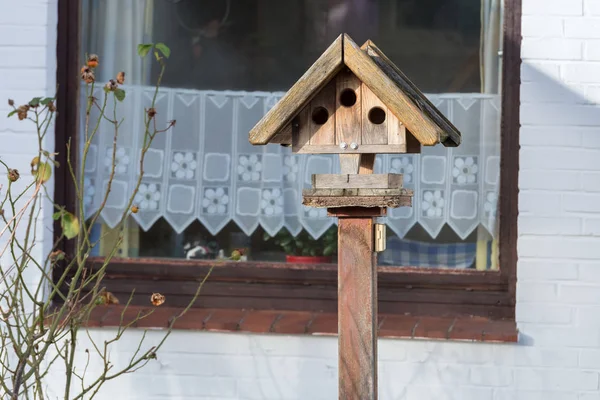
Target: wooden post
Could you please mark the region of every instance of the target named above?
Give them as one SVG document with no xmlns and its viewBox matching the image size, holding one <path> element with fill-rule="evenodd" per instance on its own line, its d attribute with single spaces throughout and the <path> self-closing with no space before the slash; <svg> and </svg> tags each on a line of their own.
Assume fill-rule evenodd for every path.
<svg viewBox="0 0 600 400">
<path fill-rule="evenodd" d="M 377 395 L 377 274 L 376 257 L 374 251 L 374 217 L 384 215 L 388 209 L 382 208 L 343 207 L 345 208 L 329 209 L 329 215 L 338 216 L 338 348 L 339 400 L 377 400 Z M 375 155 L 360 155 L 358 161 L 359 173 L 369 175 L 373 173 Z M 340 155 L 342 173 L 347 173 L 348 168 Z"/>
<path fill-rule="evenodd" d="M 377 268 L 374 250 L 374 216 L 385 215 L 385 209 L 373 208 L 348 207 L 341 209 L 329 209 L 329 214 L 338 216 L 338 317 L 339 377 L 339 400 L 377 400 Z"/>
</svg>

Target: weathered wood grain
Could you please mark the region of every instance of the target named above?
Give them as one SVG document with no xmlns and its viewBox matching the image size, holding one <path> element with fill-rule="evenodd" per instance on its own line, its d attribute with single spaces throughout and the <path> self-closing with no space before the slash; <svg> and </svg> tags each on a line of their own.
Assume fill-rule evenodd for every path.
<svg viewBox="0 0 600 400">
<path fill-rule="evenodd" d="M 311 128 L 310 129 L 311 132 L 310 143 L 312 145 L 331 144 L 335 145 L 335 124 L 336 116 L 335 112 L 336 96 L 336 84 L 335 80 L 332 80 L 316 95 L 310 103 L 311 113 L 310 124 Z M 328 120 L 323 124 L 320 125 L 314 122 L 312 117 L 317 110 L 321 107 L 326 110 L 329 116 Z"/>
<path fill-rule="evenodd" d="M 313 189 L 338 189 L 353 188 L 376 189 L 397 189 L 402 187 L 403 178 L 402 174 L 312 174 L 312 185 Z"/>
<path fill-rule="evenodd" d="M 294 119 L 291 124 L 292 130 L 292 151 L 295 153 L 299 152 L 303 149 L 308 149 L 310 137 L 310 127 L 309 114 L 310 108 L 306 105 Z"/>
<path fill-rule="evenodd" d="M 377 400 L 377 272 L 375 254 L 373 250 L 374 237 L 373 218 L 339 218 L 338 229 L 338 333 L 339 359 L 339 400 Z"/>
<path fill-rule="evenodd" d="M 403 146 L 406 152 L 406 128 L 398 119 L 392 112 L 388 112 L 388 126 L 387 124 L 388 132 L 388 144 L 393 145 L 398 145 Z"/>
<path fill-rule="evenodd" d="M 312 188 L 313 189 L 303 189 L 303 196 L 335 197 L 369 196 L 412 196 L 414 192 L 412 189 L 400 188 L 320 188 L 316 189 Z"/>
<path fill-rule="evenodd" d="M 270 143 L 277 143 L 281 144 L 290 145 L 292 144 L 292 123 L 290 123 L 287 125 L 278 133 L 270 140 Z"/>
<path fill-rule="evenodd" d="M 427 114 L 423 112 L 405 92 L 406 88 L 398 85 L 403 85 L 402 80 L 394 81 L 385 73 L 377 63 L 362 50 L 358 46 L 348 35 L 344 35 L 344 63 L 355 75 L 373 91 L 414 135 L 424 145 L 434 145 L 440 142 L 440 139 L 445 139 L 448 135 L 444 130 L 435 124 Z"/>
<path fill-rule="evenodd" d="M 367 208 L 380 207 L 388 207 L 393 208 L 404 207 L 408 207 L 412 206 L 412 196 L 404 195 L 372 196 L 374 195 L 358 196 L 319 196 L 303 195 L 303 200 L 302 204 L 309 207 L 322 208 L 356 207 L 363 207 Z"/>
<path fill-rule="evenodd" d="M 387 108 L 383 102 L 364 84 L 361 85 L 362 99 L 362 144 L 388 144 L 388 119 L 387 117 L 389 113 Z M 374 108 L 380 108 L 385 114 L 385 119 L 383 123 L 377 124 L 370 121 L 369 114 Z"/>
<path fill-rule="evenodd" d="M 396 85 L 402 89 L 402 93 L 420 110 L 424 113 L 429 121 L 439 127 L 439 134 L 440 140 L 445 146 L 450 147 L 458 146 L 461 141 L 461 135 L 457 128 L 444 116 L 410 80 L 372 41 L 368 40 L 361 48 L 376 64 Z M 392 106 L 386 100 L 382 98 L 388 106 Z M 420 133 L 417 132 L 416 137 L 420 140 Z M 344 39 L 345 44 L 348 42 L 346 36 Z M 414 128 L 406 124 L 409 129 Z M 402 119 L 402 115 L 397 116 Z M 346 62 L 346 53 L 344 57 Z M 346 51 L 346 45 L 344 50 Z"/>
<path fill-rule="evenodd" d="M 249 133 L 249 142 L 255 145 L 266 145 L 272 137 L 286 126 L 298 112 L 298 110 L 304 108 L 318 91 L 332 79 L 341 69 L 343 65 L 343 35 L 340 35 L 283 97 L 254 127 Z"/>
<path fill-rule="evenodd" d="M 353 73 L 348 70 L 342 70 L 336 77 L 336 117 L 335 121 L 336 143 L 346 142 L 349 147 L 352 143 L 361 144 L 361 129 L 362 125 L 361 110 L 361 82 Z M 353 91 L 356 98 L 354 104 L 350 106 L 343 106 L 342 96 L 345 91 Z"/>
<path fill-rule="evenodd" d="M 361 162 L 361 154 L 340 154 L 339 157 L 341 172 L 345 174 L 358 174 Z M 336 153 L 340 151 L 338 147 L 338 151 L 332 153 Z M 331 147 L 336 147 L 335 145 Z M 311 153 L 313 148 L 311 148 Z M 323 146 L 319 146 L 322 148 Z"/>
<path fill-rule="evenodd" d="M 374 170 L 374 166 L 375 162 L 376 154 L 368 153 L 364 153 L 366 154 L 361 154 L 361 160 L 359 170 L 359 174 L 372 174 Z"/>
<path fill-rule="evenodd" d="M 389 144 L 385 145 L 375 145 L 371 144 L 369 145 L 360 145 L 357 150 L 353 150 L 349 147 L 343 151 L 338 145 L 322 145 L 298 148 L 297 151 L 300 154 L 340 154 L 338 153 L 347 154 L 387 154 L 406 153 L 406 145 L 393 145 Z"/>
</svg>

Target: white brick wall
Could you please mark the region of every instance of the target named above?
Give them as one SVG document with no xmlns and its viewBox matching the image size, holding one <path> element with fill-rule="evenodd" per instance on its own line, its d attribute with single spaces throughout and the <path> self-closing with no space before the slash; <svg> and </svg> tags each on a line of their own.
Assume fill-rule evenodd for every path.
<svg viewBox="0 0 600 400">
<path fill-rule="evenodd" d="M 56 0 L 24 0 L 17 2 L 9 0 L 0 0 L 0 157 L 12 168 L 18 169 L 22 176 L 30 175 L 30 161 L 37 154 L 38 144 L 34 126 L 30 123 L 18 121 L 16 118 L 6 119 L 9 108 L 7 101 L 10 97 L 18 104 L 22 104 L 37 96 L 54 96 L 56 84 L 56 27 L 57 19 Z M 49 248 L 52 244 L 44 241 L 44 234 L 49 229 L 38 229 L 38 238 L 41 245 L 35 251 L 41 255 L 44 248 Z M 42 212 L 40 225 L 51 226 L 51 220 L 47 214 Z M 54 140 L 50 134 L 44 145 L 46 149 L 52 149 Z M 1 182 L 5 183 L 4 171 L 0 171 Z M 53 193 L 53 182 L 49 182 L 49 189 Z M 3 243 L 4 238 L 0 238 L 0 247 Z M 6 266 L 7 262 L 3 260 L 2 265 Z M 45 238 L 52 238 L 47 233 Z M 32 275 L 30 279 L 37 279 Z"/>
<path fill-rule="evenodd" d="M 412 400 L 600 400 L 600 164 L 600 0 L 523 0 L 523 36 L 521 160 L 519 206 L 519 215 L 517 318 L 521 336 L 519 345 L 500 345 L 422 341 L 380 340 L 380 398 Z M 105 399 L 160 399 L 245 400 L 332 399 L 337 397 L 336 339 L 317 337 L 175 332 L 157 360 L 140 372 L 108 384 L 99 397 Z M 47 37 L 56 18 L 54 2 L 29 0 L 0 0 L 0 98 L 5 99 L 9 93 L 21 101 L 54 86 L 48 78 L 54 73 L 54 65 L 36 65 L 36 61 L 54 51 L 54 36 Z M 26 149 L 34 145 L 31 132 L 0 118 L 0 140 L 5 144 L 0 152 L 3 157 L 24 170 L 29 161 Z M 113 352 L 115 363 L 123 362 L 141 335 L 131 331 Z M 93 335 L 101 341 L 110 331 L 95 330 Z M 152 331 L 148 336 L 151 342 L 158 340 L 160 334 Z M 88 344 L 82 339 L 82 351 Z M 58 374 L 56 389 L 60 389 Z"/>
</svg>

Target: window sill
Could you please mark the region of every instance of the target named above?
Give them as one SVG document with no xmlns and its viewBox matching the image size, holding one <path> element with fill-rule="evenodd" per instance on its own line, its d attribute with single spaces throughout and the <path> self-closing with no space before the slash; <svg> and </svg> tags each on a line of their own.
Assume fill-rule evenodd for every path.
<svg viewBox="0 0 600 400">
<path fill-rule="evenodd" d="M 174 329 L 221 332 L 270 333 L 278 334 L 337 335 L 337 313 L 328 313 L 293 311 L 192 308 L 174 324 Z M 379 338 L 459 340 L 478 342 L 492 342 L 515 343 L 519 339 L 515 321 L 507 320 L 495 320 L 479 317 L 460 317 L 456 318 L 434 317 L 417 317 L 379 314 Z M 130 306 L 126 309 L 120 305 L 96 307 L 90 316 L 87 327 L 114 327 L 133 321 L 139 314 L 152 313 L 131 326 L 138 328 L 167 328 L 173 316 L 181 312 L 181 308 L 167 307 L 152 308 L 139 306 Z M 123 321 L 121 318 L 124 310 Z"/>
<path fill-rule="evenodd" d="M 338 308 L 337 299 L 337 266 L 333 264 L 309 265 L 280 263 L 187 261 L 185 260 L 114 258 L 106 268 L 103 285 L 124 304 L 135 290 L 131 305 L 139 307 L 148 307 L 151 293 L 158 292 L 166 296 L 168 306 L 177 309 L 188 305 L 199 284 L 213 268 L 193 308 L 238 310 L 247 309 L 264 311 L 283 310 L 313 314 L 336 314 Z M 514 298 L 509 290 L 509 282 L 498 271 L 430 270 L 408 268 L 378 267 L 378 308 L 381 315 L 397 318 L 407 316 L 425 316 L 446 318 L 451 323 L 456 318 L 481 318 L 497 321 L 514 321 Z M 90 269 L 95 270 L 102 265 L 102 258 L 93 258 L 88 261 Z"/>
</svg>

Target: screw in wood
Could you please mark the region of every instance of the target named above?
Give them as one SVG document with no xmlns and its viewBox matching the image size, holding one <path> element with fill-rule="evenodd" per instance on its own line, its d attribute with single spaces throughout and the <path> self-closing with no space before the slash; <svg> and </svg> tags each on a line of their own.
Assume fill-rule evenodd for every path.
<svg viewBox="0 0 600 400">
<path fill-rule="evenodd" d="M 347 149 L 348 146 L 346 142 L 341 142 L 339 146 L 342 149 Z"/>
<path fill-rule="evenodd" d="M 358 144 L 353 142 L 350 146 L 352 150 L 357 150 L 358 148 Z"/>
</svg>

